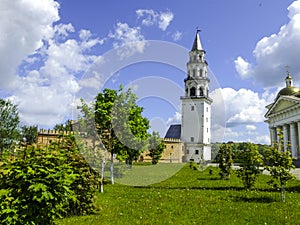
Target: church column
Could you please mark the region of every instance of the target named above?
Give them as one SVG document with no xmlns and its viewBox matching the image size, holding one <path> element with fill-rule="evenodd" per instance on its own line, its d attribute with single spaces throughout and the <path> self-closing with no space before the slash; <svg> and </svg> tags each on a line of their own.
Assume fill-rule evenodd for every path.
<svg viewBox="0 0 300 225">
<path fill-rule="evenodd" d="M 282 136 L 281 138 L 282 131 L 281 127 L 276 127 L 276 131 L 277 137 L 276 136 L 277 140 L 277 144 L 280 145 L 281 144 L 281 140 Z"/>
<path fill-rule="evenodd" d="M 287 151 L 288 145 L 288 126 L 289 125 L 285 124 L 283 126 L 283 135 L 284 147 L 284 151 Z"/>
<path fill-rule="evenodd" d="M 297 122 L 298 137 L 298 148 L 296 153 L 298 157 L 299 154 L 300 142 L 300 121 Z"/>
<path fill-rule="evenodd" d="M 296 132 L 296 128 L 295 123 L 291 123 L 290 126 L 290 137 L 291 147 L 291 151 L 292 157 L 296 158 L 297 156 L 297 147 Z"/>
<path fill-rule="evenodd" d="M 271 138 L 270 142 L 271 140 L 271 144 L 273 147 L 276 141 L 277 143 L 276 132 L 276 128 L 275 127 L 271 127 L 269 128 L 270 132 L 270 140 Z"/>
</svg>

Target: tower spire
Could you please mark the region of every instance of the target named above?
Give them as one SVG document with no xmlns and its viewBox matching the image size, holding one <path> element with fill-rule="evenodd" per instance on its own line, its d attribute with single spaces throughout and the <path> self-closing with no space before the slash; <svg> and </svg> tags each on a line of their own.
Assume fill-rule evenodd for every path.
<svg viewBox="0 0 300 225">
<path fill-rule="evenodd" d="M 200 39 L 199 32 L 201 32 L 201 31 L 197 26 L 196 30 L 196 34 L 193 45 L 192 49 L 191 49 L 192 51 L 197 50 L 203 50 L 202 45 Z"/>
<path fill-rule="evenodd" d="M 289 71 L 289 66 L 286 66 L 286 69 L 287 75 L 285 79 L 286 83 L 286 87 L 291 87 L 292 85 L 292 78 Z"/>
</svg>

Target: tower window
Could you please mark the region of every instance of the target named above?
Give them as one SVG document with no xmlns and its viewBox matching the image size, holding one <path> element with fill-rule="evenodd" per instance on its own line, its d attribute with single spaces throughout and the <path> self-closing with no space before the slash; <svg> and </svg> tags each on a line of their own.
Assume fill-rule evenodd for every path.
<svg viewBox="0 0 300 225">
<path fill-rule="evenodd" d="M 200 74 L 201 78 L 203 75 L 203 71 L 204 70 L 200 69 Z"/>
<path fill-rule="evenodd" d="M 207 127 L 207 132 L 208 134 L 209 130 Z"/>
<path fill-rule="evenodd" d="M 194 137 L 191 137 L 190 141 L 191 139 L 191 142 L 194 142 Z"/>
<path fill-rule="evenodd" d="M 194 111 L 194 106 L 191 106 L 191 111 Z"/>
<path fill-rule="evenodd" d="M 195 69 L 193 69 L 193 76 L 196 76 L 197 74 L 197 70 Z"/>
<path fill-rule="evenodd" d="M 190 96 L 195 96 L 195 91 L 196 93 L 195 87 L 192 87 L 190 90 Z"/>
<path fill-rule="evenodd" d="M 195 154 L 198 155 L 199 154 L 199 150 L 195 150 Z"/>
<path fill-rule="evenodd" d="M 204 88 L 200 87 L 200 96 L 203 96 L 203 89 Z"/>
<path fill-rule="evenodd" d="M 208 118 L 206 116 L 206 122 L 208 122 Z"/>
<path fill-rule="evenodd" d="M 206 107 L 206 111 L 208 112 L 208 107 Z"/>
</svg>

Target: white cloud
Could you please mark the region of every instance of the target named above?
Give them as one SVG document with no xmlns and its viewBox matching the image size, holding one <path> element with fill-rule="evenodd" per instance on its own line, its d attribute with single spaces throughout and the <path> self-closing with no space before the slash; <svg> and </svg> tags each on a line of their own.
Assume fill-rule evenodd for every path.
<svg viewBox="0 0 300 225">
<path fill-rule="evenodd" d="M 0 55 L 2 59 L 0 63 L 1 84 L 6 90 L 6 94 L 18 105 L 21 121 L 26 124 L 34 124 L 44 127 L 51 127 L 57 123 L 60 123 L 71 116 L 74 96 L 80 88 L 76 76 L 83 73 L 99 56 L 89 54 L 90 50 L 95 46 L 103 43 L 104 40 L 93 38 L 91 32 L 87 30 L 81 30 L 78 35 L 79 39 L 77 40 L 69 38 L 69 34 L 76 31 L 71 24 L 58 24 L 54 27 L 53 23 L 59 21 L 58 3 L 52 0 L 45 0 L 37 1 L 33 0 L 15 1 L 9 1 L 5 0 L 0 2 L 0 8 L 4 9 L 0 15 Z"/>
<path fill-rule="evenodd" d="M 253 53 L 255 59 L 255 63 L 246 62 L 240 55 L 235 61 L 235 66 L 237 71 L 242 78 L 247 78 L 252 77 L 256 81 L 261 83 L 266 87 L 284 86 L 285 66 L 288 65 L 295 80 L 300 80 L 300 65 L 298 61 L 300 49 L 300 1 L 298 0 L 292 3 L 288 8 L 288 14 L 290 21 L 286 24 L 282 25 L 278 32 L 267 37 L 264 37 L 257 43 Z"/>
<path fill-rule="evenodd" d="M 164 32 L 166 30 L 170 23 L 173 19 L 174 18 L 174 14 L 172 12 L 168 11 L 166 12 L 161 12 L 161 14 L 160 14 L 158 23 L 160 30 L 161 28 Z"/>
<path fill-rule="evenodd" d="M 162 12 L 158 12 L 151 9 L 140 9 L 136 10 L 136 12 L 138 19 L 141 19 L 142 17 L 142 24 L 146 26 L 150 26 L 157 25 L 161 30 L 165 31 L 173 19 L 174 18 L 174 14 L 168 10 L 169 11 Z"/>
<path fill-rule="evenodd" d="M 114 39 L 114 43 L 113 44 L 114 48 L 120 48 L 120 50 L 118 53 L 122 58 L 126 57 L 131 56 L 136 53 L 142 53 L 146 44 L 145 37 L 141 34 L 140 27 L 131 27 L 126 23 L 121 23 L 119 22 L 115 28 L 115 29 L 114 33 L 110 32 L 108 37 Z"/>
<path fill-rule="evenodd" d="M 227 116 L 226 121 L 228 126 L 235 126 L 241 124 L 245 124 L 263 122 L 264 120 L 264 115 L 266 111 L 265 107 L 267 104 L 266 100 L 259 97 L 258 93 L 254 92 L 251 90 L 244 89 L 242 88 L 237 91 L 231 88 L 223 88 L 222 91 Z"/>
<path fill-rule="evenodd" d="M 252 125 L 246 125 L 246 130 L 249 131 L 254 131 L 258 128 L 256 126 Z"/>
<path fill-rule="evenodd" d="M 27 55 L 35 53 L 35 51 L 43 45 L 42 39 L 51 36 L 52 32 L 52 28 L 51 27 L 53 23 L 59 20 L 58 10 L 59 4 L 52 0 L 43 0 L 39 1 L 33 0 L 16 1 L 6 0 L 2 0 L 0 3 L 1 12 L 0 17 L 0 54 L 1 58 L 0 65 L 0 78 L 1 80 L 0 85 L 4 88 L 8 88 L 13 80 L 17 77 L 17 68 Z"/>
<path fill-rule="evenodd" d="M 168 118 L 167 122 L 166 123 L 168 128 L 171 124 L 181 124 L 181 118 L 182 116 L 180 112 L 175 112 L 175 113 L 172 117 Z"/>
<path fill-rule="evenodd" d="M 172 34 L 172 37 L 174 41 L 178 41 L 182 39 L 182 32 L 176 31 L 176 32 Z"/>
</svg>

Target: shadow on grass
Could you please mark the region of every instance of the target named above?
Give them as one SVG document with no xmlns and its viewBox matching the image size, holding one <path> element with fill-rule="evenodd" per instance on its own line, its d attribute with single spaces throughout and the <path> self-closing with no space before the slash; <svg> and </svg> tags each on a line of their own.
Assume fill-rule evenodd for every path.
<svg viewBox="0 0 300 225">
<path fill-rule="evenodd" d="M 259 196 L 261 197 L 242 197 L 232 196 L 233 201 L 237 202 L 241 202 L 258 203 L 270 203 L 277 202 L 277 200 L 271 197 Z"/>
<path fill-rule="evenodd" d="M 186 186 L 177 187 L 159 186 L 133 186 L 133 188 L 150 189 L 160 189 L 177 190 L 214 190 L 225 191 L 229 190 L 236 191 L 241 191 L 245 189 L 242 187 L 231 186 L 223 187 L 199 187 L 201 186 L 193 187 L 184 187 Z"/>
</svg>

